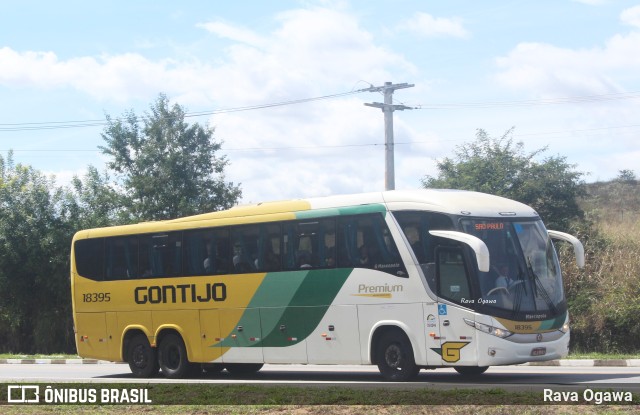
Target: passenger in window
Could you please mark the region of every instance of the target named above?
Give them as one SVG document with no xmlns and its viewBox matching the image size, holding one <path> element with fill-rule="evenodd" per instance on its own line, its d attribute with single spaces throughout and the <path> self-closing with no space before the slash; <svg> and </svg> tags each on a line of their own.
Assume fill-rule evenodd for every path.
<svg viewBox="0 0 640 415">
<path fill-rule="evenodd" d="M 369 267 L 371 264 L 369 253 L 369 250 L 367 246 L 363 244 L 359 249 L 359 252 L 358 265 L 364 267 Z"/>
<path fill-rule="evenodd" d="M 275 271 L 280 269 L 280 260 L 278 256 L 274 253 L 272 249 L 269 249 L 266 254 L 265 257 L 265 265 L 264 270 L 269 271 Z"/>
<path fill-rule="evenodd" d="M 326 253 L 325 266 L 331 268 L 335 267 L 336 262 L 335 253 L 335 247 L 331 247 L 326 249 Z"/>
<path fill-rule="evenodd" d="M 243 250 L 242 246 L 239 244 L 235 244 L 234 247 L 233 265 L 236 273 L 244 273 L 252 271 L 252 267 L 246 259 Z"/>
<path fill-rule="evenodd" d="M 298 264 L 300 269 L 307 269 L 312 268 L 311 259 L 311 255 L 306 251 L 298 251 Z"/>
<path fill-rule="evenodd" d="M 205 272 L 207 274 L 213 274 L 215 270 L 214 268 L 215 260 L 215 255 L 213 247 L 211 241 L 207 241 L 206 244 L 207 257 L 205 258 L 203 266 L 204 266 Z"/>
</svg>

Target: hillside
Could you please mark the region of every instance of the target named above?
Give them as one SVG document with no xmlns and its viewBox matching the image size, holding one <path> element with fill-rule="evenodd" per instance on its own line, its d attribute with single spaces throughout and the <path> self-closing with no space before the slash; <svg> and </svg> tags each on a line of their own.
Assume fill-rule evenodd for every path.
<svg viewBox="0 0 640 415">
<path fill-rule="evenodd" d="M 572 352 L 583 351 L 640 353 L 640 347 L 635 339 L 640 338 L 640 267 L 640 185 L 636 180 L 616 181 L 587 184 L 587 194 L 579 202 L 586 215 L 585 226 L 577 232 L 585 245 L 587 266 L 581 271 L 569 260 L 569 255 L 562 255 L 565 272 L 566 288 L 572 322 Z"/>
<path fill-rule="evenodd" d="M 625 181 L 617 180 L 612 181 L 591 183 L 586 185 L 587 195 L 580 202 L 580 206 L 588 215 L 588 217 L 595 221 L 598 225 L 621 224 L 636 226 L 638 223 L 640 211 L 640 183 L 636 180 L 629 180 Z"/>
</svg>

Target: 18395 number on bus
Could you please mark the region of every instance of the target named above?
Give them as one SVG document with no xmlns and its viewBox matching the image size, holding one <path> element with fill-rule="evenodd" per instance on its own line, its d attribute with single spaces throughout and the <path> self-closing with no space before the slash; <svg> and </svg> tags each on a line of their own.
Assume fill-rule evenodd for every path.
<svg viewBox="0 0 640 415">
<path fill-rule="evenodd" d="M 110 300 L 110 293 L 108 292 L 105 293 L 102 292 L 98 293 L 86 293 L 82 294 L 83 298 L 83 302 L 87 303 L 104 302 L 109 302 Z"/>
</svg>

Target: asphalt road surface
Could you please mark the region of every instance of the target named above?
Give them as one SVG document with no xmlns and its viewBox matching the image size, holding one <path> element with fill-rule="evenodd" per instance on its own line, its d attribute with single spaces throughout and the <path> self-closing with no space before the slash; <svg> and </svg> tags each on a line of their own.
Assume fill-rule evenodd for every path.
<svg viewBox="0 0 640 415">
<path fill-rule="evenodd" d="M 604 389 L 613 388 L 640 394 L 640 367 L 566 367 L 544 366 L 514 366 L 492 367 L 483 375 L 470 378 L 459 375 L 452 369 L 422 370 L 414 382 L 398 383 L 385 382 L 374 366 L 330 366 L 308 365 L 265 365 L 261 371 L 251 376 L 237 377 L 225 372 L 178 380 L 167 379 L 161 374 L 151 379 L 137 379 L 132 376 L 126 364 L 100 363 L 102 364 L 0 364 L 0 383 L 65 382 L 94 383 L 198 383 L 225 384 L 258 384 L 300 386 L 338 386 L 375 389 L 382 387 L 388 388 L 393 387 L 406 389 L 427 388 L 459 389 L 472 388 L 501 388 L 509 390 L 525 390 L 538 391 L 544 388 L 564 389 L 599 388 Z"/>
</svg>

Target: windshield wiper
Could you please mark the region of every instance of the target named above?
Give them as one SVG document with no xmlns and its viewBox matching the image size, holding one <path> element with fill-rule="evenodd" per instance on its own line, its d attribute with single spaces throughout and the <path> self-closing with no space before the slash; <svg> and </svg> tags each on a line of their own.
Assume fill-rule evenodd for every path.
<svg viewBox="0 0 640 415">
<path fill-rule="evenodd" d="M 516 282 L 514 284 L 516 285 L 511 289 L 515 290 L 514 298 L 514 302 L 512 312 L 512 318 L 515 319 L 520 312 L 522 305 L 523 295 L 523 291 L 525 297 L 527 294 L 526 283 L 523 277 L 523 270 L 520 264 L 518 267 L 518 273 Z"/>
<path fill-rule="evenodd" d="M 535 283 L 534 302 L 534 306 L 537 312 L 537 305 L 535 299 L 539 294 L 553 315 L 557 315 L 557 309 L 551 298 L 546 290 L 543 285 L 538 276 L 533 269 L 530 257 L 527 257 L 526 261 L 527 265 L 528 271 L 529 276 L 532 277 Z"/>
</svg>

